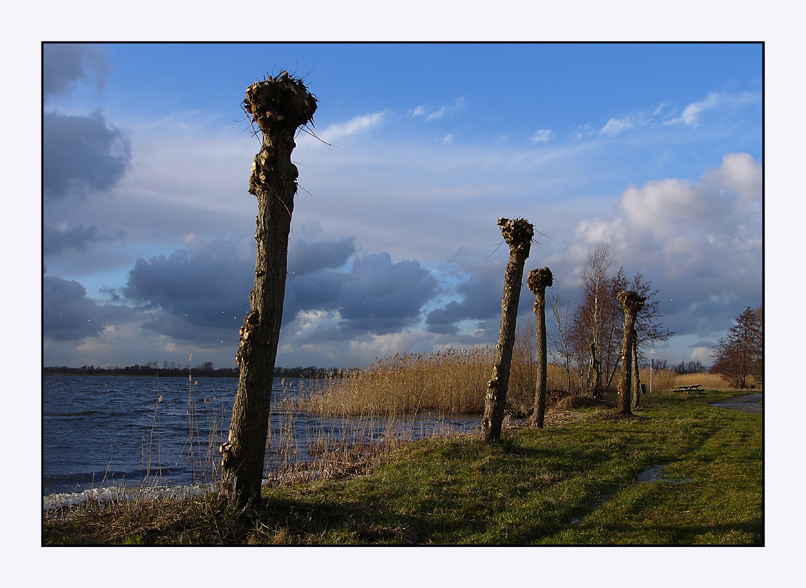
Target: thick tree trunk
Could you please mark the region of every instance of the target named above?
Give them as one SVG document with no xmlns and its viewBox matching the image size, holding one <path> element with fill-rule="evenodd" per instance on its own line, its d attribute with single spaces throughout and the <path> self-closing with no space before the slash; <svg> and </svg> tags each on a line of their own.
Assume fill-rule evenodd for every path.
<svg viewBox="0 0 806 588">
<path fill-rule="evenodd" d="M 640 406 L 641 387 L 640 374 L 638 362 L 637 347 L 638 342 L 637 333 L 633 328 L 633 340 L 632 349 L 634 376 L 633 389 L 632 408 L 636 409 Z"/>
<path fill-rule="evenodd" d="M 255 83 L 247 89 L 243 108 L 262 131 L 262 146 L 255 158 L 248 190 L 259 200 L 256 227 L 257 254 L 254 286 L 250 295 L 250 310 L 240 330 L 240 339 L 236 360 L 241 372 L 232 413 L 228 441 L 221 446 L 222 462 L 221 493 L 239 504 L 259 504 L 265 454 L 274 367 L 280 332 L 287 268 L 288 239 L 297 183 L 298 170 L 291 162 L 291 152 L 295 146 L 294 137 L 299 126 L 310 122 L 316 109 L 316 100 L 301 82 L 282 72 L 279 76 Z"/>
<path fill-rule="evenodd" d="M 593 398 L 599 397 L 601 390 L 601 379 L 600 362 L 597 355 L 597 347 L 595 342 L 590 344 L 590 351 L 591 355 L 590 366 L 591 377 L 589 379 L 589 390 L 588 395 Z"/>
<path fill-rule="evenodd" d="M 545 290 L 553 284 L 553 278 L 551 270 L 547 267 L 533 270 L 528 274 L 527 283 L 528 287 L 535 296 L 534 310 L 536 318 L 537 360 L 536 388 L 534 409 L 531 420 L 531 425 L 543 429 L 545 411 L 547 379 L 547 343 L 545 313 Z"/>
<path fill-rule="evenodd" d="M 534 232 L 533 226 L 524 219 L 511 220 L 500 217 L 498 221 L 503 236 L 510 248 L 509 260 L 506 268 L 502 307 L 502 316 L 498 341 L 496 347 L 492 377 L 488 384 L 485 402 L 485 410 L 482 422 L 482 434 L 485 441 L 499 441 L 501 436 L 512 356 L 514 346 L 518 303 L 521 289 L 525 261 L 528 257 Z"/>
<path fill-rule="evenodd" d="M 618 387 L 618 411 L 623 414 L 632 414 L 630 401 L 633 347 L 635 340 L 635 331 L 634 327 L 637 314 L 642 307 L 646 299 L 634 292 L 620 291 L 617 298 L 623 304 L 625 317 L 622 353 L 621 357 L 622 369 L 621 376 Z"/>
</svg>

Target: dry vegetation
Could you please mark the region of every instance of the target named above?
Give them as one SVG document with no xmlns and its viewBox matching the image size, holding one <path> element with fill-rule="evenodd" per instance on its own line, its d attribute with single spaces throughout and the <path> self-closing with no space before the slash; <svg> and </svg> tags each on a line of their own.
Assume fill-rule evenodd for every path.
<svg viewBox="0 0 806 588">
<path fill-rule="evenodd" d="M 486 386 L 492 364 L 492 351 L 489 347 L 467 350 L 453 350 L 424 354 L 400 354 L 377 361 L 365 370 L 352 371 L 343 378 L 328 379 L 320 389 L 309 394 L 301 406 L 302 410 L 333 416 L 358 416 L 372 414 L 397 415 L 427 411 L 461 414 L 478 413 L 483 411 Z"/>
<path fill-rule="evenodd" d="M 397 354 L 377 361 L 364 370 L 355 370 L 340 378 L 329 378 L 309 391 L 299 408 L 306 412 L 332 416 L 397 415 L 427 412 L 450 414 L 475 414 L 483 412 L 485 395 L 492 368 L 493 349 L 489 347 L 470 349 L 441 351 L 421 354 Z M 528 411 L 534 401 L 536 368 L 524 349 L 516 348 L 513 359 L 508 396 L 508 402 L 514 411 Z M 565 387 L 565 373 L 561 367 L 550 363 L 548 367 L 548 390 L 558 390 Z"/>
<path fill-rule="evenodd" d="M 330 416 L 398 415 L 431 412 L 447 414 L 478 414 L 483 412 L 486 389 L 491 373 L 494 351 L 490 346 L 471 349 L 451 349 L 431 353 L 413 354 L 400 353 L 377 361 L 366 369 L 352 371 L 339 378 L 328 378 L 318 385 L 313 386 L 297 408 L 305 412 Z M 533 358 L 533 344 L 522 330 L 518 335 L 513 356 L 507 401 L 510 413 L 521 414 L 528 412 L 534 404 L 536 365 Z M 723 391 L 737 390 L 718 375 L 704 373 L 679 375 L 670 370 L 655 370 L 652 375 L 652 392 L 672 391 L 676 385 L 699 384 L 708 390 Z M 565 397 L 578 395 L 579 373 L 574 369 L 571 374 L 572 390 L 568 390 L 565 370 L 557 363 L 549 363 L 547 371 L 547 406 L 551 406 Z M 650 373 L 646 369 L 641 372 L 641 381 L 649 387 Z"/>
</svg>

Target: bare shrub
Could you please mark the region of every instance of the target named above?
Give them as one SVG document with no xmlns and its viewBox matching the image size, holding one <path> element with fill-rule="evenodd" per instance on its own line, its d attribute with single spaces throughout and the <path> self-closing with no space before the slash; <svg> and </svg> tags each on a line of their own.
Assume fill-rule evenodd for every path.
<svg viewBox="0 0 806 588">
<path fill-rule="evenodd" d="M 568 410 L 587 407 L 600 406 L 601 402 L 594 399 L 588 396 L 580 395 L 574 396 L 566 396 L 554 405 L 554 409 L 559 410 Z"/>
</svg>

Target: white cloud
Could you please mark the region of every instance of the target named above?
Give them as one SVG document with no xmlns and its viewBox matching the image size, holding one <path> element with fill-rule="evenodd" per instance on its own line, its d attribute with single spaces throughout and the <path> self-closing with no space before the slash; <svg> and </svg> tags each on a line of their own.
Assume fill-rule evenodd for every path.
<svg viewBox="0 0 806 588">
<path fill-rule="evenodd" d="M 691 104 L 685 108 L 680 118 L 682 123 L 695 128 L 699 124 L 700 116 L 703 111 L 716 106 L 721 102 L 718 94 L 712 92 L 708 94 L 707 98 L 705 100 Z"/>
<path fill-rule="evenodd" d="M 694 183 L 677 179 L 667 179 L 649 182 L 641 188 L 631 187 L 624 191 L 619 204 L 631 228 L 638 231 L 649 231 L 658 236 L 664 236 L 694 233 L 711 236 L 712 242 L 719 238 L 713 236 L 734 234 L 748 215 L 760 213 L 761 185 L 761 164 L 745 153 L 733 153 L 724 155 L 722 166 L 705 172 L 701 182 Z M 760 206 L 753 207 L 754 202 Z"/>
<path fill-rule="evenodd" d="M 704 181 L 712 185 L 735 191 L 738 197 L 738 204 L 743 208 L 755 208 L 760 211 L 762 190 L 762 165 L 747 153 L 730 153 L 724 155 L 722 167 L 707 171 L 703 177 Z"/>
<path fill-rule="evenodd" d="M 547 143 L 551 139 L 553 132 L 551 129 L 540 129 L 533 134 L 529 139 L 532 143 Z"/>
<path fill-rule="evenodd" d="M 384 109 L 383 111 L 357 116 L 353 118 L 345 123 L 337 123 L 329 126 L 318 136 L 323 140 L 327 142 L 332 142 L 340 138 L 371 129 L 380 125 L 388 118 L 391 113 L 390 109 Z"/>
<path fill-rule="evenodd" d="M 462 110 L 466 101 L 465 97 L 456 98 L 451 105 L 441 107 L 427 116 L 425 121 L 440 119 L 448 115 L 452 116 Z M 415 115 L 425 115 L 425 108 L 419 105 L 414 112 Z"/>
<path fill-rule="evenodd" d="M 446 107 L 443 107 L 438 110 L 427 116 L 426 120 L 429 121 L 435 119 L 443 118 L 447 111 Z"/>
<path fill-rule="evenodd" d="M 621 119 L 611 118 L 601 130 L 599 134 L 607 136 L 616 136 L 625 130 L 643 126 L 645 123 L 644 117 L 639 115 L 630 115 Z"/>
<path fill-rule="evenodd" d="M 453 139 L 455 135 L 451 134 L 447 134 L 442 140 L 443 144 L 451 144 Z"/>
<path fill-rule="evenodd" d="M 622 194 L 620 206 L 632 228 L 639 231 L 651 231 L 659 235 L 668 235 L 685 230 L 688 224 L 700 224 L 710 216 L 719 215 L 723 206 L 715 200 L 714 192 L 684 180 L 674 179 L 647 182 L 642 188 L 630 187 Z"/>
<path fill-rule="evenodd" d="M 575 238 L 579 241 L 583 242 L 587 246 L 598 243 L 612 243 L 616 236 L 618 221 L 610 222 L 600 219 L 595 219 L 591 220 L 584 220 L 579 223 L 575 233 Z"/>
<path fill-rule="evenodd" d="M 680 117 L 672 119 L 663 123 L 667 125 L 672 124 L 684 124 L 695 129 L 702 121 L 703 113 L 718 107 L 723 108 L 734 108 L 758 102 L 762 99 L 759 92 L 742 92 L 735 94 L 729 94 L 710 92 L 704 100 L 693 103 L 687 106 L 683 111 Z"/>
</svg>

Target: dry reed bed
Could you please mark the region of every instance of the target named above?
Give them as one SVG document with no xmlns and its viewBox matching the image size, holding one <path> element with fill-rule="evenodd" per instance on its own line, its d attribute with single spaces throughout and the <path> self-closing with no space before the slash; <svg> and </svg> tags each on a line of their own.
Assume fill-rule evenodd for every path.
<svg viewBox="0 0 806 588">
<path fill-rule="evenodd" d="M 366 369 L 348 372 L 342 377 L 330 378 L 311 386 L 295 409 L 306 413 L 333 416 L 397 415 L 416 414 L 429 411 L 441 414 L 481 414 L 484 409 L 484 399 L 493 361 L 494 349 L 489 346 L 470 349 L 451 349 L 431 353 L 411 354 L 401 353 L 378 360 Z M 507 398 L 510 405 L 516 412 L 528 411 L 534 404 L 536 365 L 527 346 L 517 345 L 514 351 Z M 707 389 L 722 391 L 733 390 L 727 382 L 715 374 L 700 374 L 678 375 L 670 370 L 655 370 L 652 375 L 652 387 L 655 392 L 672 390 L 676 385 L 698 383 Z M 551 392 L 567 389 L 566 371 L 560 366 L 551 362 L 547 370 L 547 387 Z M 641 372 L 642 382 L 649 384 L 649 371 L 645 369 Z M 573 369 L 571 380 L 576 387 L 579 382 L 579 373 Z M 579 390 L 575 388 L 565 394 L 578 394 Z"/>
<path fill-rule="evenodd" d="M 364 370 L 355 370 L 340 378 L 329 378 L 321 389 L 307 395 L 299 406 L 302 411 L 331 416 L 393 415 L 414 414 L 431 411 L 439 413 L 464 414 L 483 412 L 486 386 L 493 360 L 492 349 L 485 347 L 460 350 L 453 349 L 423 354 L 400 353 L 377 361 Z"/>
</svg>

